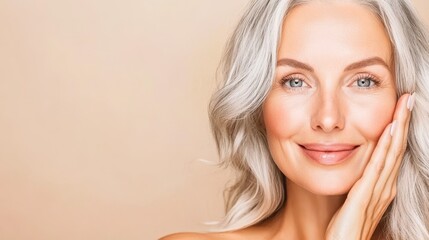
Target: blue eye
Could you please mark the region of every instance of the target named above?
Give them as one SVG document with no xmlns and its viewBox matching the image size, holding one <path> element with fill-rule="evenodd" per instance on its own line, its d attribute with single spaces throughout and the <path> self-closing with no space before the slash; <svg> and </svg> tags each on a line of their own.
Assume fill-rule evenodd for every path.
<svg viewBox="0 0 429 240">
<path fill-rule="evenodd" d="M 360 87 L 370 87 L 374 85 L 374 81 L 372 79 L 366 78 L 362 78 L 357 80 L 357 85 Z"/>
<path fill-rule="evenodd" d="M 283 85 L 288 88 L 298 88 L 305 87 L 307 84 L 302 79 L 295 77 L 289 77 L 291 78 L 286 78 L 282 79 L 282 85 Z"/>
<path fill-rule="evenodd" d="M 354 85 L 360 88 L 372 88 L 379 85 L 380 83 L 377 79 L 371 76 L 370 76 L 364 75 L 366 76 L 358 76 L 357 80 L 356 80 Z"/>
<path fill-rule="evenodd" d="M 303 80 L 297 79 L 292 79 L 288 81 L 291 88 L 292 87 L 302 87 L 303 85 Z"/>
</svg>

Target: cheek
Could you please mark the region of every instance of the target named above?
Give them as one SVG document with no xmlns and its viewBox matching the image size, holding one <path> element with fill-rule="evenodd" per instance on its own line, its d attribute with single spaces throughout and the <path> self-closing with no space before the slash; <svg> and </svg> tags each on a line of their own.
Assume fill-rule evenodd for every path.
<svg viewBox="0 0 429 240">
<path fill-rule="evenodd" d="M 263 106 L 263 118 L 268 137 L 270 138 L 272 137 L 285 139 L 297 133 L 301 129 L 302 129 L 305 123 L 305 118 L 308 117 L 308 112 L 299 100 L 294 99 L 279 95 L 272 95 L 268 96 Z"/>
<path fill-rule="evenodd" d="M 371 142 L 377 142 L 385 128 L 392 120 L 395 107 L 396 101 L 395 97 L 391 98 L 378 99 L 378 101 L 374 101 L 371 103 L 356 105 L 351 104 L 349 111 L 349 121 L 360 133 L 366 139 Z M 366 106 L 364 107 L 358 107 L 360 106 Z"/>
</svg>

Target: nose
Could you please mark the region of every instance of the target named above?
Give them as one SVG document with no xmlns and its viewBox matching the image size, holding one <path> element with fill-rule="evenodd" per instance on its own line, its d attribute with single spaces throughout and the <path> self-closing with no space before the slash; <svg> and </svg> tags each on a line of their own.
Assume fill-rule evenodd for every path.
<svg viewBox="0 0 429 240">
<path fill-rule="evenodd" d="M 343 130 L 345 123 L 344 114 L 342 110 L 341 103 L 341 99 L 339 98 L 339 94 L 330 92 L 332 93 L 320 93 L 314 100 L 313 109 L 313 113 L 311 119 L 311 126 L 313 130 L 318 131 L 322 131 L 328 133 L 337 130 Z"/>
</svg>

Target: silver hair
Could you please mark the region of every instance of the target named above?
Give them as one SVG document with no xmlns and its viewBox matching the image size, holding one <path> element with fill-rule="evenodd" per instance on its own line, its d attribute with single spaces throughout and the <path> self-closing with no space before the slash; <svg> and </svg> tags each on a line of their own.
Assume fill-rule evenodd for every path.
<svg viewBox="0 0 429 240">
<path fill-rule="evenodd" d="M 229 40 L 219 70 L 221 81 L 219 87 L 212 97 L 209 107 L 209 114 L 212 130 L 216 141 L 221 165 L 235 169 L 236 177 L 234 184 L 227 189 L 226 202 L 226 216 L 219 222 L 217 231 L 235 230 L 254 225 L 271 216 L 282 206 L 287 197 L 285 195 L 284 176 L 272 160 L 268 149 L 265 132 L 261 122 L 262 105 L 272 85 L 276 66 L 277 53 L 284 17 L 295 6 L 312 0 L 252 0 Z M 398 178 L 397 195 L 384 215 L 380 224 L 386 239 L 429 239 L 429 57 L 429 39 L 425 28 L 419 19 L 409 0 L 353 0 L 373 10 L 384 24 L 392 42 L 394 53 L 397 95 L 416 91 L 416 99 L 412 118 L 410 123 L 407 147 Z"/>
</svg>

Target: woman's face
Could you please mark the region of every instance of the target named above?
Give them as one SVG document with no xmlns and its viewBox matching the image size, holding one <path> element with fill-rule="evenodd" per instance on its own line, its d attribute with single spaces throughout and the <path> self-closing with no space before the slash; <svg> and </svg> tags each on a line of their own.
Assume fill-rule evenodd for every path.
<svg viewBox="0 0 429 240">
<path fill-rule="evenodd" d="M 396 99 L 393 66 L 392 46 L 382 23 L 368 8 L 354 3 L 334 2 L 328 3 L 316 2 L 298 6 L 289 12 L 284 22 L 278 57 L 275 80 L 271 90 L 263 106 L 263 117 L 270 151 L 276 164 L 289 180 L 315 194 L 328 195 L 337 195 L 347 193 L 351 187 L 361 176 L 383 130 L 392 120 Z"/>
</svg>

